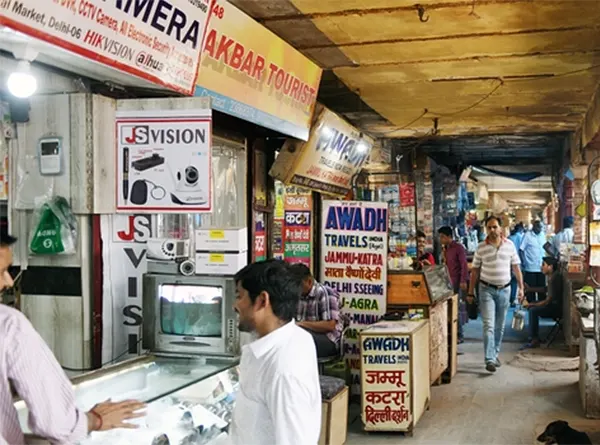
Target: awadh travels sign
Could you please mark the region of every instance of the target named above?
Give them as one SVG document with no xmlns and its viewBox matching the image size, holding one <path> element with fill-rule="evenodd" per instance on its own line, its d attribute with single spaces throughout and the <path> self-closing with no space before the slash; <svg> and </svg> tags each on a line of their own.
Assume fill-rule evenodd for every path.
<svg viewBox="0 0 600 445">
<path fill-rule="evenodd" d="M 187 95 L 194 93 L 202 46 L 212 0 L 0 0 L 0 26 L 6 26 L 27 35 L 47 42 L 84 57 Z"/>
<path fill-rule="evenodd" d="M 345 196 L 351 189 L 352 178 L 363 166 L 369 158 L 374 141 L 360 132 L 340 117 L 319 104 L 315 113 L 316 118 L 307 142 L 287 140 L 277 158 L 270 171 L 270 175 L 284 183 L 297 185 L 334 196 Z"/>
<path fill-rule="evenodd" d="M 223 0 L 217 0 L 213 7 L 205 42 L 197 81 L 196 96 L 212 96 L 212 108 L 217 110 L 303 140 L 308 138 L 322 72 L 320 68 L 290 45 L 228 2 Z"/>
</svg>

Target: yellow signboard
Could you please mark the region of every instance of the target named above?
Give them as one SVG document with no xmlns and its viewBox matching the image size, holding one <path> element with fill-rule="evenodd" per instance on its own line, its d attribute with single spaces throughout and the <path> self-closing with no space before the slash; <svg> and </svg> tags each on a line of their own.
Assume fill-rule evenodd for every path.
<svg viewBox="0 0 600 445">
<path fill-rule="evenodd" d="M 307 142 L 289 140 L 285 142 L 270 171 L 270 175 L 286 184 L 293 184 L 331 195 L 338 196 L 345 196 L 351 189 L 352 178 L 363 166 L 369 158 L 374 141 L 370 138 L 365 136 L 343 119 L 325 107 L 317 105 L 315 122 Z"/>
<path fill-rule="evenodd" d="M 216 0 L 205 39 L 195 96 L 209 96 L 213 98 L 212 108 L 217 110 L 306 141 L 309 133 L 322 71 L 319 67 L 283 40 L 225 0 Z"/>
</svg>

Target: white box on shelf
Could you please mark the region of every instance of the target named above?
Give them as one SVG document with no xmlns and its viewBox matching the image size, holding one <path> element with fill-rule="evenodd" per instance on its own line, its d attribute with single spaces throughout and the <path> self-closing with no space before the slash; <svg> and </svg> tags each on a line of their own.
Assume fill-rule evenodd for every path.
<svg viewBox="0 0 600 445">
<path fill-rule="evenodd" d="M 201 252 L 196 252 L 196 274 L 203 275 L 233 275 L 238 272 L 241 268 L 245 267 L 248 263 L 247 252 L 235 253 Z"/>
<path fill-rule="evenodd" d="M 247 252 L 248 248 L 248 229 L 244 227 L 236 229 L 197 229 L 195 234 L 196 236 L 196 252 L 213 252 L 217 251 L 224 252 Z"/>
</svg>

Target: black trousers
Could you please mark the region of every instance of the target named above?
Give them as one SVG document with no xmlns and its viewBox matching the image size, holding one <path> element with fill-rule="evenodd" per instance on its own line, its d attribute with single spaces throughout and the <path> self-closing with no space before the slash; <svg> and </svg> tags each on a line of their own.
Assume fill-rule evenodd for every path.
<svg viewBox="0 0 600 445">
<path fill-rule="evenodd" d="M 545 275 L 541 272 L 530 272 L 524 271 L 523 276 L 524 282 L 528 284 L 531 287 L 540 288 L 544 288 L 546 285 Z M 527 292 L 525 296 L 528 302 L 544 301 L 545 297 L 545 293 Z"/>
<path fill-rule="evenodd" d="M 328 338 L 326 334 L 321 333 L 317 333 L 308 329 L 304 329 L 311 334 L 315 343 L 318 358 L 329 357 L 339 354 L 338 346 Z"/>
</svg>

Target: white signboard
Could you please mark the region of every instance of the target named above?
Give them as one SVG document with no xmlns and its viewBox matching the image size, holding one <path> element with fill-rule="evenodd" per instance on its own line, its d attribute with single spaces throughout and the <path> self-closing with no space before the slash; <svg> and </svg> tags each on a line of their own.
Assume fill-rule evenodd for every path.
<svg viewBox="0 0 600 445">
<path fill-rule="evenodd" d="M 409 335 L 382 335 L 365 335 L 362 339 L 362 374 L 363 378 L 362 399 L 362 416 L 365 428 L 370 431 L 384 431 L 407 430 L 411 423 L 410 364 L 411 359 L 410 340 Z"/>
<path fill-rule="evenodd" d="M 117 212 L 136 213 L 187 213 L 212 212 L 212 207 L 211 110 L 171 110 L 167 111 L 136 111 L 118 112 L 116 121 L 117 143 L 116 206 Z"/>
<path fill-rule="evenodd" d="M 360 378 L 360 356 L 357 341 L 361 329 L 378 321 L 386 313 L 387 278 L 386 280 L 388 213 L 387 203 L 373 202 L 338 201 L 324 201 L 322 217 L 321 266 L 321 282 L 338 291 L 340 295 L 342 310 L 351 316 L 351 328 L 347 334 L 345 345 L 345 357 L 352 371 L 353 384 L 352 389 L 355 394 L 359 394 Z"/>
<path fill-rule="evenodd" d="M 188 95 L 194 94 L 201 51 L 210 10 L 210 0 L 56 0 L 0 0 L 0 24 L 16 30 L 26 35 L 45 41 L 86 58 Z"/>
<path fill-rule="evenodd" d="M 129 354 L 138 354 L 141 349 L 142 327 L 142 277 L 147 270 L 146 243 L 151 234 L 151 215 L 101 215 L 101 234 L 103 245 L 103 341 L 102 363 L 107 363 L 118 357 L 122 358 Z"/>
</svg>

